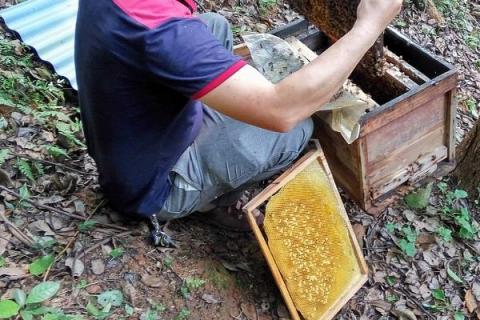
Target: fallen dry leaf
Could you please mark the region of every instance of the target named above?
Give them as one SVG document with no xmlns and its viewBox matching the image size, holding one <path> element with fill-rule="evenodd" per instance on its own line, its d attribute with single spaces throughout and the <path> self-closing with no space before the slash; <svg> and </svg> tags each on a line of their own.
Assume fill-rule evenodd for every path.
<svg viewBox="0 0 480 320">
<path fill-rule="evenodd" d="M 353 230 L 358 242 L 360 247 L 362 248 L 363 246 L 363 238 L 365 235 L 366 231 L 364 226 L 360 224 L 356 224 L 352 225 Z"/>
<path fill-rule="evenodd" d="M 146 274 L 144 274 L 143 276 L 142 274 L 141 282 L 147 286 L 150 287 L 154 288 L 161 287 L 163 283 L 162 279 L 161 278 Z"/>
<path fill-rule="evenodd" d="M 69 267 L 71 271 L 72 276 L 74 277 L 78 277 L 82 275 L 84 271 L 85 267 L 83 262 L 79 259 L 76 259 L 72 257 L 68 257 L 65 261 L 65 266 Z"/>
<path fill-rule="evenodd" d="M 242 303 L 241 306 L 241 310 L 248 320 L 257 320 L 257 314 L 255 306 L 251 303 Z"/>
<path fill-rule="evenodd" d="M 0 268 L 0 276 L 11 276 L 15 277 L 27 275 L 28 271 L 28 265 L 23 265 L 19 267 L 10 267 Z"/>
<path fill-rule="evenodd" d="M 470 313 L 474 312 L 477 308 L 477 302 L 475 298 L 472 293 L 472 290 L 470 289 L 466 291 L 465 298 L 465 304 L 469 313 Z"/>
<path fill-rule="evenodd" d="M 417 318 L 415 314 L 411 310 L 404 307 L 399 307 L 392 310 L 392 314 L 396 316 L 398 320 L 417 320 Z"/>
<path fill-rule="evenodd" d="M 205 294 L 207 293 L 203 294 L 201 298 L 207 303 L 211 304 L 215 304 L 220 303 L 220 301 L 216 299 L 213 295 L 209 294 Z"/>
<path fill-rule="evenodd" d="M 92 271 L 95 275 L 99 275 L 104 273 L 105 269 L 105 264 L 103 260 L 101 259 L 93 259 L 91 263 L 91 267 Z"/>
</svg>

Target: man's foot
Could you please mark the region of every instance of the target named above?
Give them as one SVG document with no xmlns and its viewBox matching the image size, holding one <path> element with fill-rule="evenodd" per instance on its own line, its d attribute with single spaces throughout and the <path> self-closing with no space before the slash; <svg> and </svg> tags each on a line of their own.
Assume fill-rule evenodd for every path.
<svg viewBox="0 0 480 320">
<path fill-rule="evenodd" d="M 252 230 L 248 222 L 246 214 L 239 209 L 235 206 L 230 206 L 228 207 L 218 207 L 206 213 L 202 214 L 202 220 L 204 219 L 205 222 L 219 227 L 228 230 L 238 232 L 248 232 Z M 262 224 L 264 219 L 264 215 L 259 211 L 255 209 L 254 214 L 255 218 L 258 225 Z"/>
</svg>

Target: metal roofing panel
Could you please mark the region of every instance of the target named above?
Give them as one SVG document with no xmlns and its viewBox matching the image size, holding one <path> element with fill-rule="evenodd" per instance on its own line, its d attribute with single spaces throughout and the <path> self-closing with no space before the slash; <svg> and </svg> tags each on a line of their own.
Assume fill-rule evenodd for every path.
<svg viewBox="0 0 480 320">
<path fill-rule="evenodd" d="M 78 7 L 78 0 L 28 0 L 12 7 L 0 11 L 0 17 L 9 29 L 15 31 L 24 43 L 33 48 L 41 59 L 51 64 L 59 75 L 68 79 L 73 89 L 77 89 L 77 84 L 75 75 L 74 56 L 74 40 L 75 26 Z"/>
</svg>

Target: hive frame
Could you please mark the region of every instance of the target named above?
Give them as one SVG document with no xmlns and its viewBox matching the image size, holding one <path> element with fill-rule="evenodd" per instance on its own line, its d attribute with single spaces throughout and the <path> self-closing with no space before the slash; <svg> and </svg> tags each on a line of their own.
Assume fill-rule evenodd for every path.
<svg viewBox="0 0 480 320">
<path fill-rule="evenodd" d="M 260 246 L 262 252 L 268 264 L 277 285 L 293 320 L 302 320 L 303 318 L 295 306 L 285 283 L 272 254 L 268 246 L 266 237 L 256 222 L 253 211 L 261 206 L 266 202 L 290 181 L 296 177 L 299 173 L 315 161 L 319 162 L 327 177 L 336 199 L 338 203 L 339 211 L 346 224 L 350 239 L 361 274 L 360 278 L 350 284 L 348 290 L 336 300 L 319 320 L 328 320 L 332 319 L 363 285 L 368 279 L 368 268 L 345 209 L 323 152 L 318 140 L 312 140 L 315 145 L 314 149 L 309 151 L 292 166 L 248 203 L 243 208 L 253 232 Z"/>
</svg>

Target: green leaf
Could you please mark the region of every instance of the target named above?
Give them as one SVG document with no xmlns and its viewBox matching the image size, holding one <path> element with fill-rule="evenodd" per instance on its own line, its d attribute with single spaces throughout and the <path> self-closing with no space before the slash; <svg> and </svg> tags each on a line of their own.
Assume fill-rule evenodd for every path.
<svg viewBox="0 0 480 320">
<path fill-rule="evenodd" d="M 195 290 L 203 286 L 204 285 L 206 281 L 204 280 L 192 277 L 187 277 L 184 281 L 185 285 L 187 286 L 190 291 Z"/>
<path fill-rule="evenodd" d="M 393 234 L 396 228 L 396 224 L 395 223 L 387 222 L 385 226 L 387 231 L 389 234 Z"/>
<path fill-rule="evenodd" d="M 388 295 L 386 296 L 386 300 L 391 303 L 398 302 L 396 301 L 400 300 L 400 297 L 398 295 L 394 294 L 390 295 Z"/>
<path fill-rule="evenodd" d="M 104 312 L 99 310 L 93 303 L 89 302 L 86 307 L 87 312 L 96 319 L 103 319 L 107 318 L 110 314 L 109 312 Z"/>
<path fill-rule="evenodd" d="M 67 151 L 64 149 L 55 145 L 48 145 L 44 148 L 46 148 L 48 154 L 55 158 L 63 157 L 68 158 L 70 158 Z"/>
<path fill-rule="evenodd" d="M 1 256 L 0 257 L 0 268 L 4 266 L 6 264 L 6 260 L 5 257 Z"/>
<path fill-rule="evenodd" d="M 396 284 L 398 279 L 396 277 L 392 276 L 386 276 L 385 279 L 388 285 L 392 286 Z"/>
<path fill-rule="evenodd" d="M 433 289 L 432 292 L 432 297 L 437 300 L 441 301 L 445 301 L 445 294 L 443 290 L 441 289 Z"/>
<path fill-rule="evenodd" d="M 456 189 L 454 192 L 454 195 L 456 199 L 461 199 L 468 198 L 468 193 L 465 191 L 460 189 Z"/>
<path fill-rule="evenodd" d="M 444 182 L 440 182 L 437 184 L 437 188 L 443 193 L 445 193 L 448 189 L 448 184 Z"/>
<path fill-rule="evenodd" d="M 417 234 L 416 230 L 409 226 L 406 226 L 402 228 L 402 232 L 403 234 L 406 238 L 408 242 L 410 242 L 415 243 L 417 238 Z"/>
<path fill-rule="evenodd" d="M 30 198 L 30 193 L 26 184 L 23 184 L 19 189 L 19 193 L 21 197 L 20 200 L 26 200 Z"/>
<path fill-rule="evenodd" d="M 461 312 L 455 312 L 454 316 L 454 320 L 464 320 L 465 318 L 464 314 Z"/>
<path fill-rule="evenodd" d="M 0 116 L 0 130 L 3 130 L 8 127 L 8 121 L 4 118 L 6 117 Z"/>
<path fill-rule="evenodd" d="M 452 270 L 448 267 L 447 269 L 447 273 L 449 277 L 453 280 L 458 283 L 463 283 L 464 281 Z"/>
<path fill-rule="evenodd" d="M 42 250 L 50 248 L 57 243 L 56 239 L 52 237 L 48 236 L 45 236 L 41 237 L 35 237 L 34 239 L 35 241 L 33 245 L 35 249 Z"/>
<path fill-rule="evenodd" d="M 410 242 L 405 239 L 401 239 L 399 242 L 399 246 L 400 248 L 407 256 L 414 257 L 416 253 L 415 243 Z"/>
<path fill-rule="evenodd" d="M 113 306 L 121 306 L 121 305 L 123 301 L 123 295 L 121 291 L 117 290 L 109 290 L 111 291 L 106 291 L 101 294 L 97 297 L 97 300 L 98 304 L 104 307 L 108 305 L 109 304 Z"/>
<path fill-rule="evenodd" d="M 17 161 L 17 167 L 20 172 L 26 177 L 33 182 L 35 181 L 35 180 L 32 169 L 28 162 L 26 160 L 22 159 L 21 159 Z"/>
<path fill-rule="evenodd" d="M 174 320 L 186 320 L 189 316 L 190 315 L 190 311 L 188 309 L 184 308 L 182 308 L 180 312 L 175 316 Z"/>
<path fill-rule="evenodd" d="M 48 270 L 49 267 L 53 264 L 54 260 L 54 256 L 52 255 L 47 255 L 34 260 L 29 266 L 29 272 L 33 275 L 37 276 L 41 275 Z"/>
<path fill-rule="evenodd" d="M 24 320 L 33 320 L 33 314 L 29 311 L 25 310 L 21 310 L 23 311 L 20 311 L 21 318 Z"/>
<path fill-rule="evenodd" d="M 125 314 L 126 312 L 127 316 L 132 316 L 134 313 L 134 308 L 128 304 L 126 304 L 124 308 L 125 310 Z"/>
<path fill-rule="evenodd" d="M 47 313 L 50 312 L 51 308 L 44 306 L 39 306 L 35 304 L 30 304 L 25 307 L 25 310 L 29 312 L 30 314 L 35 315 L 42 315 Z"/>
<path fill-rule="evenodd" d="M 428 205 L 430 196 L 432 191 L 433 183 L 429 183 L 425 188 L 420 188 L 415 192 L 410 193 L 409 195 L 405 196 L 404 200 L 407 206 L 412 209 L 423 209 L 427 207 Z"/>
<path fill-rule="evenodd" d="M 451 230 L 448 228 L 442 226 L 437 228 L 436 232 L 444 241 L 449 242 L 453 240 L 452 234 L 452 230 Z"/>
<path fill-rule="evenodd" d="M 87 280 L 83 279 L 81 279 L 77 285 L 76 287 L 79 289 L 82 289 L 88 286 L 88 284 Z"/>
<path fill-rule="evenodd" d="M 20 289 L 16 289 L 14 292 L 13 297 L 17 304 L 21 307 L 23 307 L 26 303 L 26 295 L 24 291 Z"/>
<path fill-rule="evenodd" d="M 140 319 L 149 320 L 157 320 L 159 319 L 158 315 L 156 311 L 152 310 L 149 308 L 148 310 L 143 313 L 142 314 L 140 318 Z"/>
<path fill-rule="evenodd" d="M 30 293 L 27 297 L 26 303 L 28 304 L 39 303 L 47 300 L 51 298 L 56 295 L 56 294 L 60 288 L 60 282 L 48 281 L 39 284 L 32 288 L 31 292 Z"/>
<path fill-rule="evenodd" d="M 44 169 L 43 164 L 37 161 L 36 161 L 34 162 L 33 163 L 33 167 L 35 170 L 37 178 L 38 177 L 43 175 L 44 173 Z"/>
<path fill-rule="evenodd" d="M 4 164 L 9 154 L 9 150 L 7 149 L 1 149 L 0 152 L 0 166 Z"/>
<path fill-rule="evenodd" d="M 85 221 L 79 224 L 79 230 L 82 232 L 86 232 L 91 230 L 94 229 L 94 228 L 97 223 L 97 221 L 93 220 L 87 220 L 89 221 Z"/>
<path fill-rule="evenodd" d="M 124 254 L 125 250 L 121 247 L 119 247 L 114 249 L 110 252 L 110 256 L 113 258 L 117 258 L 120 257 Z"/>
<path fill-rule="evenodd" d="M 0 300 L 0 319 L 7 319 L 14 316 L 18 314 L 20 307 L 18 304 L 11 300 Z"/>
</svg>

